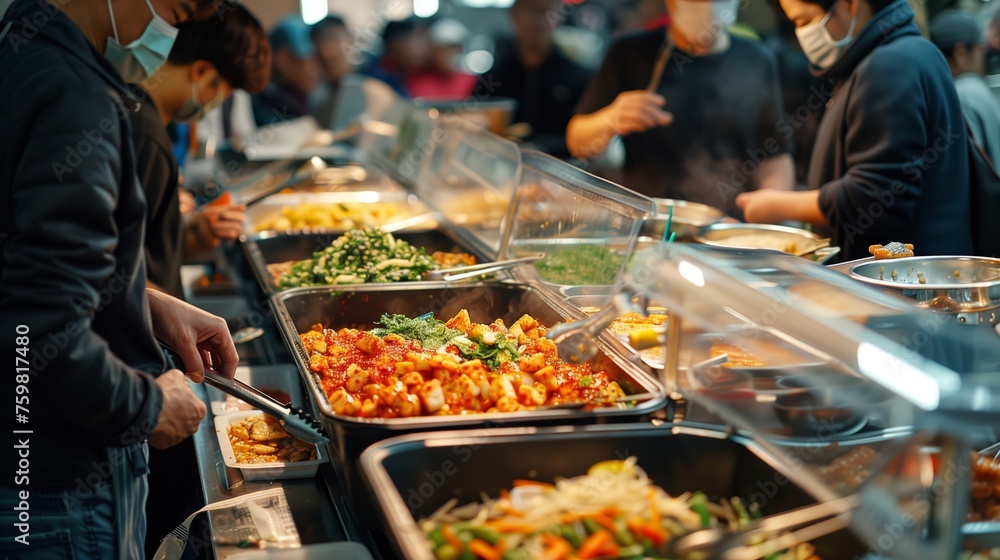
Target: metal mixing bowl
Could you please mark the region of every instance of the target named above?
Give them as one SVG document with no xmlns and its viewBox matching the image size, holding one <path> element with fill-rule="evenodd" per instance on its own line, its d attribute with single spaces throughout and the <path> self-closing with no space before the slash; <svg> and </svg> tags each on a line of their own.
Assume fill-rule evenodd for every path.
<svg viewBox="0 0 1000 560">
<path fill-rule="evenodd" d="M 662 198 L 656 198 L 656 215 L 648 219 L 643 225 L 640 235 L 658 239 L 662 238 L 668 215 L 672 206 L 674 210 L 671 229 L 679 239 L 693 238 L 700 228 L 717 223 L 725 217 L 725 213 L 721 210 L 707 205 L 688 201 Z"/>
<path fill-rule="evenodd" d="M 849 271 L 850 276 L 865 283 L 894 290 L 915 301 L 919 307 L 950 313 L 977 313 L 1000 308 L 1000 259 L 970 256 L 929 256 L 871 261 L 855 265 Z"/>
</svg>

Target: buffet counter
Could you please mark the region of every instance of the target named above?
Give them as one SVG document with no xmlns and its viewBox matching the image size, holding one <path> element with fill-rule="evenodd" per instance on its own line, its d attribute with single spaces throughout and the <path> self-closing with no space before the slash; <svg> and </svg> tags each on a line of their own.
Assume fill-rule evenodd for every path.
<svg viewBox="0 0 1000 560">
<path fill-rule="evenodd" d="M 231 539 L 231 518 L 210 513 L 201 557 L 234 558 L 257 540 L 305 552 L 316 543 L 361 542 L 373 557 L 418 559 L 485 558 L 526 559 L 542 548 L 554 558 L 669 558 L 727 550 L 741 558 L 947 558 L 962 549 L 1000 547 L 1000 524 L 992 522 L 988 454 L 970 458 L 971 451 L 995 443 L 1000 413 L 997 346 L 975 327 L 816 264 L 836 255 L 817 237 L 772 228 L 767 235 L 796 250 L 727 247 L 737 228 L 728 224 L 703 243 L 669 243 L 671 228 L 654 201 L 541 154 L 525 152 L 478 129 L 417 114 L 396 140 L 383 138 L 365 156 L 382 189 L 405 188 L 392 199 L 409 207 L 407 214 L 386 213 L 379 222 L 387 228 L 346 231 L 336 220 L 352 220 L 351 228 L 375 225 L 343 205 L 335 216 L 319 205 L 341 205 L 318 180 L 244 187 L 261 201 L 260 222 L 226 257 L 236 279 L 232 291 L 262 328 L 252 363 L 286 368 L 281 401 L 304 407 L 327 440 L 316 447 L 321 465 L 303 478 L 287 478 L 296 463 L 283 463 L 270 481 L 247 481 L 241 471 L 225 465 L 228 417 L 205 419 L 196 439 L 208 504 L 278 489 L 271 503 L 297 531 L 295 539 Z M 543 254 L 536 262 L 457 283 L 428 280 L 426 273 L 474 260 L 485 262 Z M 574 484 L 604 496 L 594 502 L 575 503 Z M 549 526 L 535 511 L 552 511 L 559 523 Z M 333 184 L 352 174 L 325 169 Z"/>
<path fill-rule="evenodd" d="M 194 436 L 198 461 L 202 473 L 201 486 L 207 505 L 265 490 L 282 489 L 302 545 L 349 541 L 360 532 L 350 519 L 340 513 L 334 504 L 343 502 L 344 493 L 330 464 L 324 465 L 318 475 L 312 478 L 278 480 L 267 482 L 246 482 L 239 471 L 228 467 L 224 464 L 214 422 L 214 417 L 210 412 L 202 422 L 198 432 Z M 215 558 L 223 560 L 233 555 L 247 551 L 247 547 L 230 544 L 216 544 L 215 531 L 210 512 L 200 514 L 208 519 L 200 524 L 208 530 L 206 540 L 197 539 L 194 532 L 189 539 L 189 548 L 200 558 Z M 209 405 L 206 393 L 202 389 L 201 394 Z M 212 543 L 210 547 L 203 547 L 205 542 Z"/>
</svg>

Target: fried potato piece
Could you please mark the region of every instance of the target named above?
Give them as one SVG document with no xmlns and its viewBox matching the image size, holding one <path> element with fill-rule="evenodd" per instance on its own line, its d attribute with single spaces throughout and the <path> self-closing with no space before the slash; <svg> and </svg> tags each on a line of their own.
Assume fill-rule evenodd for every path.
<svg viewBox="0 0 1000 560">
<path fill-rule="evenodd" d="M 912 257 L 914 256 L 914 246 L 911 244 L 907 244 L 896 242 L 891 242 L 885 245 L 871 245 L 868 250 L 873 255 L 876 260 L 893 259 Z"/>
</svg>

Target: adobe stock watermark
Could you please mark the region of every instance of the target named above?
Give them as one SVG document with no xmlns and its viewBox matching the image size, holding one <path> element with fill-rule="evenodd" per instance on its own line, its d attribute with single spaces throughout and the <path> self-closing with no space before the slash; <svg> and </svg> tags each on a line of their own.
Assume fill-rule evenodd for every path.
<svg viewBox="0 0 1000 560">
<path fill-rule="evenodd" d="M 62 8 L 69 4 L 69 0 L 36 0 L 37 10 L 21 18 L 15 22 L 21 25 L 16 32 L 13 27 L 8 31 L 5 37 L 15 55 L 20 53 L 20 48 L 35 38 L 42 29 L 46 27 Z"/>
<path fill-rule="evenodd" d="M 970 464 L 957 465 L 950 461 L 946 468 L 942 469 L 939 477 L 932 487 L 914 495 L 907 508 L 896 518 L 885 520 L 879 520 L 875 529 L 879 533 L 877 537 L 867 539 L 867 545 L 870 553 L 889 556 L 904 539 L 923 524 L 935 522 L 930 516 L 936 504 L 941 501 L 972 468 Z M 964 511 L 958 513 L 964 516 Z"/>
<path fill-rule="evenodd" d="M 939 128 L 934 138 L 921 153 L 912 155 L 910 161 L 903 165 L 902 172 L 909 178 L 909 184 L 897 179 L 890 184 L 888 189 L 882 188 L 872 189 L 875 199 L 865 207 L 860 206 L 856 207 L 857 216 L 854 222 L 845 224 L 844 231 L 849 242 L 852 242 L 872 229 L 880 218 L 884 217 L 888 211 L 903 198 L 914 198 L 918 195 L 914 190 L 921 181 L 924 173 L 939 161 L 943 155 L 965 136 L 961 130 Z"/>
<path fill-rule="evenodd" d="M 794 138 L 795 134 L 817 114 L 824 109 L 835 92 L 830 84 L 810 87 L 810 94 L 804 103 L 791 112 L 787 112 L 774 124 L 775 134 L 762 140 L 758 147 L 747 150 L 745 159 L 738 163 L 734 161 L 728 165 L 729 176 L 728 181 L 718 180 L 715 186 L 723 201 L 727 202 L 733 197 L 747 190 L 747 183 L 754 180 L 765 162 L 776 156 L 787 152 L 788 143 Z"/>
<path fill-rule="evenodd" d="M 52 172 L 60 183 L 90 157 L 101 150 L 105 140 L 113 140 L 121 134 L 120 122 L 126 120 L 133 111 L 126 105 L 126 99 L 113 104 L 116 117 L 104 117 L 92 128 L 80 130 L 79 141 L 64 145 L 64 155 L 62 160 L 52 160 L 51 165 Z M 143 84 L 150 91 L 156 90 L 171 74 L 167 69 L 160 69 Z M 132 84 L 128 86 L 128 103 L 138 104 L 140 99 L 146 96 L 142 86 Z M 103 154 L 107 157 L 119 157 L 117 147 Z"/>
<path fill-rule="evenodd" d="M 32 371 L 36 375 L 40 373 L 79 337 L 83 335 L 88 328 L 82 320 L 74 319 L 66 322 L 61 329 L 48 333 L 41 346 L 33 352 L 34 356 L 31 362 Z M 122 268 L 116 271 L 105 281 L 103 286 L 93 297 L 85 298 L 79 296 L 73 297 L 72 304 L 75 312 L 81 317 L 97 313 L 108 305 L 130 285 L 132 277 L 127 269 Z"/>
</svg>

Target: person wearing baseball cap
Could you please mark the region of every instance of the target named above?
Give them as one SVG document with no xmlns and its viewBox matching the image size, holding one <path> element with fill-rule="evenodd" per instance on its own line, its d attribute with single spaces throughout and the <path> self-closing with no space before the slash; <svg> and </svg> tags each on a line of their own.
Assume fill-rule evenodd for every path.
<svg viewBox="0 0 1000 560">
<path fill-rule="evenodd" d="M 470 97 L 477 82 L 477 77 L 459 69 L 458 62 L 463 50 L 463 46 L 469 35 L 469 30 L 459 21 L 452 19 L 442 19 L 433 23 L 430 27 L 431 48 L 429 62 L 424 68 L 407 79 L 407 88 L 412 96 L 445 100 L 461 100 Z"/>
<path fill-rule="evenodd" d="M 309 114 L 309 96 L 321 84 L 321 75 L 314 44 L 310 37 L 310 27 L 297 15 L 291 15 L 281 20 L 272 30 L 269 35 L 272 52 L 272 78 L 270 83 L 259 93 L 253 97 L 253 110 L 256 123 L 261 126 L 300 117 Z"/>
</svg>

